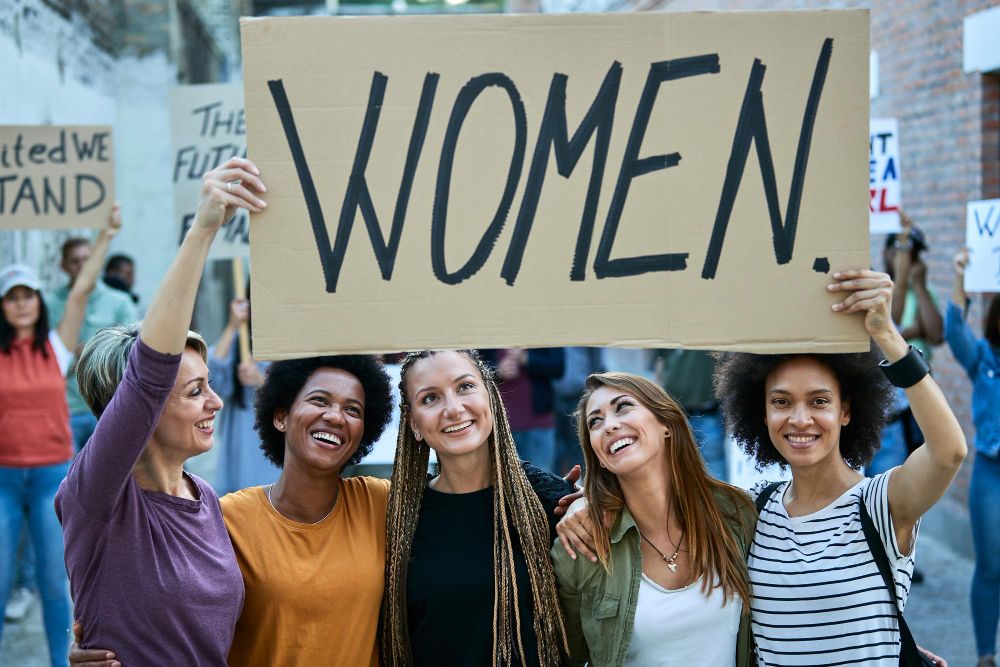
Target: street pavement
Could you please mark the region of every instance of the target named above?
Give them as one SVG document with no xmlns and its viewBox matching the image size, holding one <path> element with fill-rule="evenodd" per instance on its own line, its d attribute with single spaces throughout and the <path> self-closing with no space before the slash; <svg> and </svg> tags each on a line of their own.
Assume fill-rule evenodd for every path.
<svg viewBox="0 0 1000 667">
<path fill-rule="evenodd" d="M 906 608 L 906 618 L 915 637 L 919 643 L 947 659 L 952 667 L 975 667 L 976 659 L 968 600 L 968 591 L 972 573 L 972 562 L 949 548 L 944 543 L 925 534 L 918 539 L 917 565 L 925 574 L 925 582 L 914 587 Z M 39 607 L 36 602 L 29 617 L 22 622 L 5 626 L 0 652 L 0 665 L 7 667 L 47 667 L 48 663 Z"/>
</svg>

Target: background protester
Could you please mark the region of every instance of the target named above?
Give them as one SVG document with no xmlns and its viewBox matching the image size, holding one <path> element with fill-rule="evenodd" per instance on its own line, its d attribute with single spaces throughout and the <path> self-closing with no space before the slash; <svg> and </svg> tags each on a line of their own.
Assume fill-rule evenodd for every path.
<svg viewBox="0 0 1000 667">
<path fill-rule="evenodd" d="M 719 403 L 714 393 L 713 382 L 714 362 L 710 352 L 700 350 L 673 349 L 656 351 L 656 367 L 659 383 L 684 408 L 709 473 L 715 478 L 723 481 L 727 480 L 726 437 L 719 410 Z"/>
<path fill-rule="evenodd" d="M 424 352 L 409 354 L 403 362 L 400 386 L 403 409 L 389 501 L 385 597 L 382 615 L 383 664 L 390 665 L 559 665 L 566 645 L 561 612 L 548 551 L 554 535 L 554 513 L 560 498 L 574 491 L 567 481 L 519 460 L 501 396 L 486 364 L 472 351 Z M 429 450 L 436 452 L 440 473 L 428 480 Z"/>
<path fill-rule="evenodd" d="M 975 429 L 975 456 L 969 493 L 970 515 L 976 558 L 971 588 L 971 603 L 976 646 L 979 657 L 979 667 L 993 667 L 995 663 L 997 628 L 1000 621 L 1000 296 L 992 296 L 984 320 L 984 333 L 982 338 L 975 337 L 965 320 L 965 310 L 969 300 L 964 290 L 964 274 L 968 261 L 968 251 L 962 251 L 955 256 L 954 284 L 945 319 L 945 335 L 952 353 L 968 374 L 973 383 L 972 410 Z"/>
<path fill-rule="evenodd" d="M 556 464 L 556 450 L 553 382 L 563 376 L 565 368 L 565 356 L 562 348 L 538 348 L 529 350 L 519 349 L 505 349 L 499 351 L 497 365 L 498 375 L 502 383 L 500 387 L 508 411 L 512 433 L 519 453 L 523 459 L 546 471 L 554 471 Z"/>
<path fill-rule="evenodd" d="M 886 356 L 885 376 L 907 392 L 907 398 L 928 441 L 900 466 L 868 479 L 857 471 L 871 459 L 892 398 L 874 354 L 788 355 L 726 354 L 717 366 L 717 390 L 726 420 L 735 440 L 761 465 L 776 463 L 790 466 L 793 479 L 776 485 L 763 507 L 748 561 L 753 594 L 753 632 L 760 660 L 770 665 L 801 664 L 806 655 L 810 664 L 897 664 L 900 634 L 886 603 L 905 606 L 912 575 L 919 518 L 943 496 L 968 452 L 962 430 L 940 390 L 917 353 L 905 341 L 889 317 L 893 284 L 887 275 L 866 270 L 836 273 L 829 291 L 846 297 L 832 308 L 841 314 L 864 313 L 865 329 Z M 895 600 L 890 599 L 861 527 L 860 511 L 871 515 L 895 577 Z M 762 483 L 752 491 L 758 497 L 765 487 Z"/>
<path fill-rule="evenodd" d="M 75 613 L 85 620 L 83 647 L 112 647 L 124 665 L 225 665 L 235 625 L 243 604 L 244 586 L 215 492 L 205 481 L 184 471 L 185 461 L 212 448 L 215 416 L 223 404 L 208 384 L 207 349 L 201 336 L 188 330 L 197 290 L 209 248 L 221 225 L 242 206 L 258 213 L 266 204 L 255 194 L 266 191 L 255 165 L 237 157 L 205 175 L 197 214 L 142 323 L 104 328 L 85 345 L 77 364 L 81 391 L 99 421 L 91 442 L 75 459 L 55 498 L 56 510 L 63 527 Z"/>
<path fill-rule="evenodd" d="M 18 563 L 17 550 L 23 525 L 33 548 L 24 557 L 33 557 L 33 579 L 42 600 L 43 619 L 51 665 L 66 665 L 68 642 L 65 633 L 70 621 L 69 594 L 63 562 L 63 538 L 52 502 L 60 483 L 66 474 L 73 451 L 65 389 L 65 377 L 82 325 L 88 296 L 96 283 L 105 252 L 121 224 L 118 206 L 114 206 L 106 228 L 102 230 L 92 254 L 80 265 L 72 288 L 66 294 L 57 326 L 52 329 L 37 277 L 28 267 L 12 265 L 0 270 L 0 296 L 3 305 L 0 320 L 0 494 L 0 598 L 5 604 L 10 596 Z M 0 618 L 0 637 L 3 633 L 4 620 Z"/>
<path fill-rule="evenodd" d="M 127 294 L 138 307 L 139 296 L 133 292 L 135 273 L 134 261 L 129 255 L 119 253 L 109 257 L 104 271 L 103 282 L 108 286 Z"/>
<path fill-rule="evenodd" d="M 556 456 L 553 470 L 561 472 L 583 463 L 576 426 L 575 409 L 587 377 L 591 374 L 603 370 L 601 349 L 592 347 L 564 347 L 565 369 L 563 375 L 553 382 L 556 450 Z"/>
<path fill-rule="evenodd" d="M 84 320 L 79 339 L 80 344 L 86 343 L 98 330 L 111 325 L 128 323 L 137 320 L 139 316 L 136 306 L 129 296 L 99 281 L 91 292 L 87 302 Z M 61 322 L 69 293 L 79 275 L 82 268 L 92 253 L 91 243 L 82 237 L 73 237 L 63 242 L 61 267 L 69 279 L 68 284 L 54 291 L 51 299 L 47 299 L 48 315 L 50 322 Z M 82 449 L 96 427 L 97 420 L 80 394 L 75 373 L 71 370 L 67 377 L 67 399 L 74 442 L 76 451 Z"/>
<path fill-rule="evenodd" d="M 280 471 L 267 458 L 259 446 L 254 427 L 253 401 L 256 390 L 262 383 L 269 363 L 251 359 L 241 363 L 237 339 L 240 326 L 244 323 L 249 323 L 250 303 L 248 299 L 234 300 L 230 304 L 227 324 L 215 345 L 209 348 L 208 365 L 214 388 L 226 403 L 217 420 L 217 446 L 219 450 L 216 466 L 214 487 L 218 493 L 224 494 L 250 487 L 270 484 L 276 481 Z"/>
<path fill-rule="evenodd" d="M 927 280 L 927 267 L 921 255 L 929 249 L 927 237 L 906 213 L 900 212 L 902 231 L 898 234 L 887 234 L 883 255 L 886 273 L 894 280 L 892 318 L 905 340 L 920 352 L 929 365 L 933 356 L 933 347 L 943 342 L 943 320 L 937 304 L 937 299 Z M 902 463 L 904 459 L 925 441 L 910 409 L 905 392 L 897 389 L 892 415 L 883 432 L 882 445 L 867 469 L 870 475 L 880 474 Z"/>
<path fill-rule="evenodd" d="M 707 472 L 691 428 L 680 406 L 656 384 L 636 375 L 612 372 L 589 376 L 577 413 L 579 438 L 587 466 L 585 492 L 595 516 L 610 516 L 609 525 L 598 521 L 594 538 L 597 561 L 577 557 L 558 543 L 551 549 L 566 621 L 571 663 L 604 666 L 698 665 L 713 667 L 753 664 L 749 627 L 750 589 L 745 559 L 757 514 L 745 492 L 713 479 Z"/>
</svg>

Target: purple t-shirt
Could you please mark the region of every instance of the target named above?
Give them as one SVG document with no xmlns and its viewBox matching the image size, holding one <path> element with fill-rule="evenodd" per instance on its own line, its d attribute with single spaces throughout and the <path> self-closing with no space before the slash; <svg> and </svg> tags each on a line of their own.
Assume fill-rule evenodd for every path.
<svg viewBox="0 0 1000 667">
<path fill-rule="evenodd" d="M 131 352 L 125 374 L 88 444 L 75 459 L 55 498 L 55 508 L 64 529 L 66 563 L 77 617 L 85 627 L 82 647 L 113 650 L 124 666 L 167 665 L 224 666 L 244 599 L 244 584 L 223 519 L 217 495 L 205 481 L 191 475 L 201 498 L 195 501 L 141 489 L 131 473 L 152 434 L 176 378 L 181 356 L 158 353 L 138 341 Z"/>
</svg>

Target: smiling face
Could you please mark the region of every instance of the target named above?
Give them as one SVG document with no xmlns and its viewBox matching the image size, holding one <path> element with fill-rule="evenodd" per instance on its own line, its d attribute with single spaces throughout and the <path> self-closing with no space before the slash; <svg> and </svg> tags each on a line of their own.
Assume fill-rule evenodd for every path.
<svg viewBox="0 0 1000 667">
<path fill-rule="evenodd" d="M 208 384 L 208 368 L 198 352 L 191 348 L 186 348 L 182 356 L 180 368 L 173 388 L 158 421 L 153 438 L 163 448 L 169 450 L 171 457 L 186 459 L 212 449 L 215 415 L 223 406 L 223 402 Z"/>
<path fill-rule="evenodd" d="M 656 415 L 634 396 L 620 389 L 608 386 L 601 386 L 590 395 L 585 408 L 586 423 L 589 436 L 589 445 L 600 464 L 615 475 L 627 475 L 651 465 L 666 465 L 668 457 L 665 442 L 670 429 L 658 419 Z"/>
<path fill-rule="evenodd" d="M 2 299 L 2 308 L 3 316 L 6 321 L 19 337 L 31 335 L 40 315 L 40 299 L 37 291 L 23 285 L 19 285 L 12 288 Z"/>
<path fill-rule="evenodd" d="M 770 438 L 775 447 L 793 469 L 840 460 L 840 430 L 851 421 L 849 405 L 841 399 L 839 382 L 831 369 L 816 358 L 803 356 L 793 358 L 775 367 L 765 381 L 765 418 Z"/>
<path fill-rule="evenodd" d="M 487 442 L 493 430 L 494 422 L 488 390 L 477 366 L 468 356 L 459 352 L 447 351 L 432 354 L 415 362 L 407 373 L 406 391 L 410 426 L 440 457 L 459 456 L 478 451 Z"/>
<path fill-rule="evenodd" d="M 339 472 L 359 448 L 364 432 L 365 396 L 363 386 L 356 376 L 339 368 L 319 368 L 311 374 L 287 411 L 278 409 L 274 415 L 274 426 L 285 434 L 285 466 L 295 463 L 328 472 Z"/>
</svg>

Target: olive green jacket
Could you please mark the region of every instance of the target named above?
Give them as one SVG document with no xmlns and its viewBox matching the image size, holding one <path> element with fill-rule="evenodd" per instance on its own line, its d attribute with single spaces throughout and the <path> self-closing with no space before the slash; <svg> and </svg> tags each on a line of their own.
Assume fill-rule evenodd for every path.
<svg viewBox="0 0 1000 667">
<path fill-rule="evenodd" d="M 571 665 L 581 665 L 588 662 L 593 667 L 621 667 L 625 663 L 632 636 L 642 570 L 639 532 L 632 515 L 624 508 L 610 533 L 610 573 L 602 565 L 581 557 L 571 560 L 557 539 L 551 551 L 563 610 L 565 615 Z M 749 620 L 749 601 L 744 601 L 744 613 L 738 631 L 735 667 L 749 667 L 755 660 Z M 729 526 L 746 556 L 753 537 L 756 521 L 756 510 L 751 505 L 739 513 L 740 525 Z M 717 493 L 716 498 L 724 515 L 733 514 L 729 499 Z"/>
</svg>

